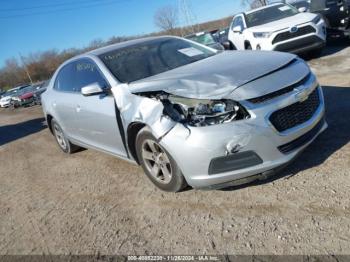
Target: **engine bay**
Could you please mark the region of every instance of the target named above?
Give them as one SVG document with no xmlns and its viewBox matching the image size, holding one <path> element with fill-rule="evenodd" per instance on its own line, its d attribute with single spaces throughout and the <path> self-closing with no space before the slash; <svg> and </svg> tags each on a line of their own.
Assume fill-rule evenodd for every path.
<svg viewBox="0 0 350 262">
<path fill-rule="evenodd" d="M 139 94 L 162 102 L 164 106 L 164 114 L 168 116 L 174 121 L 196 127 L 207 126 L 226 123 L 239 120 L 246 119 L 250 117 L 249 113 L 237 102 L 227 99 L 216 100 L 198 99 L 181 97 L 162 92 L 152 93 L 145 93 Z"/>
</svg>

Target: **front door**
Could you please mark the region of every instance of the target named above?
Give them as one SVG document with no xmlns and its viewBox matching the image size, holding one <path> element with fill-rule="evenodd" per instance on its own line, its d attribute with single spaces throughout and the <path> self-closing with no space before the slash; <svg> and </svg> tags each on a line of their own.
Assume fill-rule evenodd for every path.
<svg viewBox="0 0 350 262">
<path fill-rule="evenodd" d="M 81 88 L 94 83 L 99 83 L 99 85 L 107 88 L 109 85 L 95 63 L 91 59 L 84 58 L 74 62 L 75 80 L 75 90 L 77 97 L 75 104 L 75 123 L 74 127 L 75 139 L 86 145 L 124 157 L 127 155 L 119 129 L 116 115 L 114 95 L 106 93 L 88 96 L 81 95 Z"/>
<path fill-rule="evenodd" d="M 243 29 L 244 31 L 244 25 L 242 16 L 238 16 L 236 17 L 235 17 L 232 23 L 229 34 L 230 34 L 229 40 L 233 43 L 237 50 L 243 50 L 245 49 L 244 40 Z M 241 32 L 234 32 L 236 31 L 232 30 L 238 26 L 242 27 L 241 28 Z"/>
</svg>

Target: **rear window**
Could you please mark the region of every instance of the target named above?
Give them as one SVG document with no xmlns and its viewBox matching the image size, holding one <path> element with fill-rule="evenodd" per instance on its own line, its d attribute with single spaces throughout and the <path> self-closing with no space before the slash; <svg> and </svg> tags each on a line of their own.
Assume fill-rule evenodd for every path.
<svg viewBox="0 0 350 262">
<path fill-rule="evenodd" d="M 145 42 L 127 47 L 114 50 L 103 54 L 99 56 L 100 58 L 111 72 L 120 82 L 127 83 L 142 79 L 170 70 L 201 60 L 216 54 L 215 52 L 196 44 L 182 39 L 172 38 L 163 38 Z"/>
</svg>

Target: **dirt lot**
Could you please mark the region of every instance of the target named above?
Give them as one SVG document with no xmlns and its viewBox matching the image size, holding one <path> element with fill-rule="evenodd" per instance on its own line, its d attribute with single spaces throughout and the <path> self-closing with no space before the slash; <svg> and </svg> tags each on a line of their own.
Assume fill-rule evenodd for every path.
<svg viewBox="0 0 350 262">
<path fill-rule="evenodd" d="M 175 194 L 161 192 L 150 183 L 140 168 L 99 152 L 87 150 L 68 156 L 60 151 L 49 131 L 43 124 L 44 119 L 40 107 L 0 111 L 0 254 L 103 254 L 204 254 L 350 254 L 350 102 L 350 47 L 335 45 L 327 50 L 327 54 L 321 58 L 309 61 L 324 86 L 329 127 L 293 164 L 272 180 L 266 182 L 224 190 L 208 191 L 189 190 Z"/>
</svg>

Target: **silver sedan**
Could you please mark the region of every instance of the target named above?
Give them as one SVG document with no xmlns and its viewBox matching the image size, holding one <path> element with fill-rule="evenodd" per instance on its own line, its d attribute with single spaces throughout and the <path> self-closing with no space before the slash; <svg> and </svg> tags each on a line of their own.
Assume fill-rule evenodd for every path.
<svg viewBox="0 0 350 262">
<path fill-rule="evenodd" d="M 242 51 L 218 51 L 191 41 L 175 37 L 156 37 L 130 41 L 98 49 L 70 59 L 58 68 L 42 98 L 43 108 L 48 124 L 60 147 L 65 153 L 72 153 L 80 147 L 96 149 L 141 165 L 145 173 L 156 186 L 167 191 L 179 191 L 188 185 L 197 188 L 218 188 L 240 184 L 267 177 L 280 167 L 291 161 L 328 126 L 324 118 L 324 103 L 322 90 L 306 63 L 295 55 L 276 52 Z"/>
</svg>

